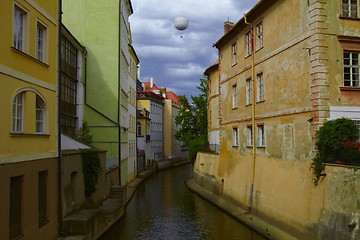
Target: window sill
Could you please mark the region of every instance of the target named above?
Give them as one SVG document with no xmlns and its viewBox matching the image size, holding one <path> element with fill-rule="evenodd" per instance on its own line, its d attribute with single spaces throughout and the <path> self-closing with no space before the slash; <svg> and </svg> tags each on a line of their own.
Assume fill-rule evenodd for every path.
<svg viewBox="0 0 360 240">
<path fill-rule="evenodd" d="M 231 67 L 233 67 L 237 65 L 237 63 L 232 63 Z"/>
<path fill-rule="evenodd" d="M 12 137 L 35 137 L 46 138 L 51 136 L 48 134 L 37 134 L 21 133 L 11 132 L 10 135 Z"/>
<path fill-rule="evenodd" d="M 341 19 L 347 20 L 351 20 L 360 21 L 360 18 L 356 17 L 351 17 L 343 16 L 338 17 Z"/>
<path fill-rule="evenodd" d="M 340 87 L 340 90 L 343 91 L 360 91 L 360 87 Z"/>
<path fill-rule="evenodd" d="M 260 103 L 264 103 L 266 101 L 264 100 L 262 100 L 260 101 L 255 102 L 258 104 Z"/>
<path fill-rule="evenodd" d="M 48 68 L 49 66 L 49 65 L 35 58 L 20 50 L 15 48 L 16 47 L 11 47 L 12 51 L 13 51 L 19 54 L 32 60 L 43 66 Z"/>
<path fill-rule="evenodd" d="M 247 145 L 246 148 L 252 148 L 254 146 L 250 145 Z"/>
<path fill-rule="evenodd" d="M 47 224 L 48 222 L 49 224 L 49 220 L 46 220 L 40 223 L 39 224 L 39 228 Z"/>
<path fill-rule="evenodd" d="M 265 146 L 257 146 L 257 148 L 264 149 L 267 147 Z"/>
<path fill-rule="evenodd" d="M 240 147 L 238 146 L 240 145 L 234 145 L 231 147 L 236 148 Z"/>
<path fill-rule="evenodd" d="M 249 107 L 247 106 L 252 106 L 252 103 L 248 103 L 244 106 Z"/>
<path fill-rule="evenodd" d="M 255 52 L 257 52 L 263 49 L 264 47 L 262 45 L 261 47 L 255 50 Z"/>
<path fill-rule="evenodd" d="M 232 110 L 237 110 L 239 108 L 237 107 L 232 107 Z"/>
</svg>

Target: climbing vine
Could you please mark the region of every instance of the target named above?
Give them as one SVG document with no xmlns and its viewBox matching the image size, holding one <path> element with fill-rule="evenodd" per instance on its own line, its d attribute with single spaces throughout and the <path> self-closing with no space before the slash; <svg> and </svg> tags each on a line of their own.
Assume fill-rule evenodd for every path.
<svg viewBox="0 0 360 240">
<path fill-rule="evenodd" d="M 98 179 L 102 172 L 101 163 L 100 165 L 99 151 L 95 149 L 84 149 L 81 151 L 82 161 L 82 166 L 84 178 L 85 191 L 85 195 L 86 197 L 90 197 L 96 190 L 96 186 L 98 182 Z"/>
<path fill-rule="evenodd" d="M 359 138 L 359 131 L 354 121 L 350 119 L 344 118 L 341 118 L 329 121 L 328 121 L 320 128 L 316 134 L 316 154 L 311 165 L 311 168 L 313 172 L 313 180 L 315 187 L 319 182 L 320 178 L 323 174 L 322 173 L 325 168 L 325 163 L 348 164 L 356 165 L 360 165 L 360 144 L 356 142 Z"/>
</svg>

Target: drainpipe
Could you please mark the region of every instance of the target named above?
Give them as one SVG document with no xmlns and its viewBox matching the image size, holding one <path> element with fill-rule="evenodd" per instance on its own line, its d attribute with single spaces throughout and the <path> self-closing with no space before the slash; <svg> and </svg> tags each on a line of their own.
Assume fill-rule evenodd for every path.
<svg viewBox="0 0 360 240">
<path fill-rule="evenodd" d="M 255 172 L 256 154 L 256 148 L 255 127 L 255 113 L 256 95 L 255 97 L 256 91 L 256 86 L 254 66 L 255 59 L 254 42 L 253 31 L 253 27 L 251 23 L 247 22 L 247 19 L 245 13 L 244 15 L 244 22 L 251 27 L 251 33 L 250 31 L 251 37 L 251 41 L 252 61 L 252 80 L 251 78 L 252 84 L 252 176 L 250 189 L 248 210 L 250 214 L 251 212 L 252 203 L 253 197 L 253 192 L 255 176 Z"/>
<path fill-rule="evenodd" d="M 58 197 L 58 235 L 60 236 L 62 232 L 62 174 L 62 159 L 61 138 L 61 114 L 60 109 L 61 103 L 61 66 L 62 68 L 61 59 L 61 54 L 62 32 L 62 0 L 59 0 L 58 25 L 58 79 L 58 83 L 57 110 L 58 142 Z"/>
<path fill-rule="evenodd" d="M 119 168 L 118 173 L 119 181 L 119 185 L 121 185 L 121 110 L 121 61 L 121 27 L 122 15 L 121 2 L 123 1 L 119 1 L 119 10 L 118 22 L 119 26 L 118 33 L 118 55 L 119 53 L 118 60 L 118 112 L 117 116 L 118 128 L 118 162 Z"/>
</svg>

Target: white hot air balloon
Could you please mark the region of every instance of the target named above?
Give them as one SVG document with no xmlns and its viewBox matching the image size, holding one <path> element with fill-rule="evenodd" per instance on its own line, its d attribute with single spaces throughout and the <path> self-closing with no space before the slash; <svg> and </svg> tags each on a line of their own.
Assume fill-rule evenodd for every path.
<svg viewBox="0 0 360 240">
<path fill-rule="evenodd" d="M 185 30 L 188 26 L 189 22 L 187 18 L 185 17 L 178 17 L 174 20 L 176 29 L 180 30 L 181 31 Z"/>
</svg>

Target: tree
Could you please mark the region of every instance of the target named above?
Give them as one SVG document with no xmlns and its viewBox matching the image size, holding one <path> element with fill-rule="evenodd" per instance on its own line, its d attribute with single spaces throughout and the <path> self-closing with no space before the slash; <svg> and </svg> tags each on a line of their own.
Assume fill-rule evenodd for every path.
<svg viewBox="0 0 360 240">
<path fill-rule="evenodd" d="M 185 146 L 188 147 L 189 152 L 189 156 L 191 160 L 195 159 L 197 151 L 206 150 L 208 149 L 207 131 L 207 114 L 208 92 L 208 78 L 200 78 L 200 85 L 196 87 L 202 92 L 197 96 L 191 96 L 192 103 L 190 104 L 186 96 L 184 95 L 179 96 L 181 107 L 178 115 L 175 120 L 176 124 L 180 128 L 176 131 L 175 136 L 178 140 L 182 141 Z"/>
</svg>

